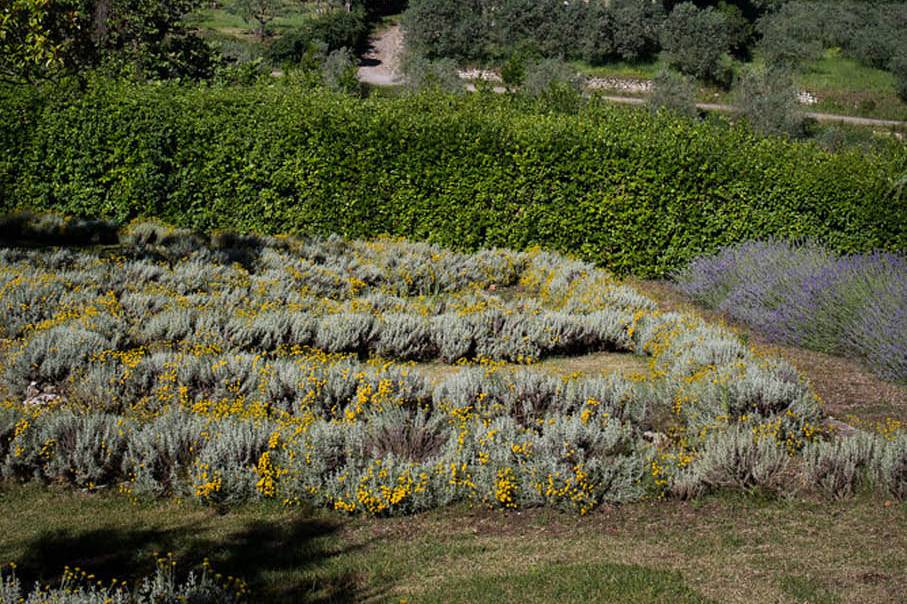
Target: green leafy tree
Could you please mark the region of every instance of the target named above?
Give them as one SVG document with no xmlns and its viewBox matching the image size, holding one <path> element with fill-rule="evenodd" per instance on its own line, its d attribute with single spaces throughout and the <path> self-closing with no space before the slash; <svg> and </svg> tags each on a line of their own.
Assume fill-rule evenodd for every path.
<svg viewBox="0 0 907 604">
<path fill-rule="evenodd" d="M 406 37 L 408 47 L 416 53 L 430 58 L 475 59 L 483 57 L 489 44 L 491 17 L 487 14 L 489 2 L 485 0 L 459 0 L 455 2 L 448 0 L 412 0 L 401 21 Z"/>
<path fill-rule="evenodd" d="M 626 61 L 636 61 L 643 60 L 653 57 L 659 50 L 659 31 L 665 18 L 664 11 L 660 3 L 647 2 L 638 0 L 612 0 L 608 5 L 613 20 L 614 34 L 613 42 L 615 53 Z"/>
<path fill-rule="evenodd" d="M 823 50 L 821 40 L 821 28 L 815 12 L 815 4 L 793 2 L 784 5 L 776 12 L 770 14 L 760 20 L 757 25 L 758 29 L 763 36 L 759 46 L 766 61 L 770 66 L 788 70 L 795 69 L 804 62 L 818 58 Z"/>
<path fill-rule="evenodd" d="M 694 77 L 719 83 L 726 83 L 728 75 L 724 58 L 730 48 L 730 27 L 726 15 L 710 7 L 701 10 L 689 1 L 675 6 L 663 26 L 660 39 L 669 64 L 683 73 Z"/>
<path fill-rule="evenodd" d="M 594 1 L 589 3 L 584 22 L 584 30 L 582 34 L 581 49 L 582 57 L 587 61 L 593 64 L 603 64 L 612 58 L 616 52 L 615 37 L 615 28 L 616 24 L 614 16 L 609 8 L 604 2 Z"/>
<path fill-rule="evenodd" d="M 901 99 L 907 102 L 907 43 L 899 49 L 892 59 L 889 64 L 889 69 L 895 78 L 895 85 L 897 93 Z"/>
<path fill-rule="evenodd" d="M 735 103 L 752 128 L 761 134 L 778 136 L 801 137 L 804 133 L 804 121 L 797 98 L 798 91 L 789 72 L 780 68 L 770 68 L 762 70 L 751 69 L 741 77 L 734 91 Z"/>
<path fill-rule="evenodd" d="M 542 56 L 548 57 L 577 55 L 583 34 L 583 27 L 587 9 L 586 2 L 565 2 L 561 0 L 503 0 L 494 12 L 499 47 L 506 49 L 519 48 L 538 52 Z"/>
<path fill-rule="evenodd" d="M 695 117 L 699 114 L 696 105 L 696 88 L 694 83 L 688 78 L 673 70 L 663 68 L 658 72 L 653 80 L 653 90 L 648 100 L 649 107 L 654 113 L 663 110 L 688 117 Z"/>
<path fill-rule="evenodd" d="M 76 3 L 55 2 L 51 0 L 9 0 L 0 7 L 0 77 L 12 81 L 31 81 L 44 77 L 61 69 L 65 64 L 77 33 L 79 22 Z"/>
<path fill-rule="evenodd" d="M 722 0 L 716 5 L 716 9 L 725 16 L 728 26 L 730 46 L 731 52 L 737 57 L 744 59 L 749 57 L 752 44 L 754 40 L 755 32 L 755 28 L 754 23 L 747 19 L 742 9 L 735 3 Z"/>
<path fill-rule="evenodd" d="M 0 10 L 0 71 L 6 80 L 31 81 L 81 72 L 103 66 L 118 73 L 128 73 L 141 79 L 182 77 L 199 78 L 209 77 L 213 69 L 212 52 L 204 42 L 185 27 L 183 17 L 197 5 L 198 0 L 9 0 Z"/>
<path fill-rule="evenodd" d="M 511 91 L 522 84 L 526 76 L 527 59 L 522 53 L 512 53 L 501 67 L 501 80 Z"/>
<path fill-rule="evenodd" d="M 248 23 L 255 24 L 255 34 L 261 39 L 268 35 L 267 27 L 278 15 L 282 7 L 280 0 L 236 0 L 231 8 L 232 12 L 240 16 Z"/>
</svg>

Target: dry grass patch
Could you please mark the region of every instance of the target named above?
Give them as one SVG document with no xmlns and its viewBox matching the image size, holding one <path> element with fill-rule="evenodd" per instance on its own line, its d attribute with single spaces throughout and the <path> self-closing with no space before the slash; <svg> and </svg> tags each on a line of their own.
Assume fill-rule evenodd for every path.
<svg viewBox="0 0 907 604">
<path fill-rule="evenodd" d="M 627 353 L 596 352 L 572 357 L 549 357 L 527 366 L 513 363 L 504 363 L 501 367 L 508 372 L 528 368 L 557 377 L 580 376 L 584 377 L 603 376 L 617 373 L 628 375 L 648 372 L 647 358 Z M 463 370 L 464 366 L 452 365 L 436 362 L 414 364 L 416 370 L 424 375 L 435 385 L 445 379 Z"/>
</svg>

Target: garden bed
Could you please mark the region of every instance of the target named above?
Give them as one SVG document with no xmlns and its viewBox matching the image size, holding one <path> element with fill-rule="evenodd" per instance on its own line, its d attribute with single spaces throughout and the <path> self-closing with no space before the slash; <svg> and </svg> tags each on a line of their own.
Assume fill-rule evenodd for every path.
<svg viewBox="0 0 907 604">
<path fill-rule="evenodd" d="M 0 410 L 2 473 L 8 478 L 60 481 L 91 490 L 108 486 L 135 498 L 173 496 L 220 506 L 261 499 L 313 504 L 353 513 L 386 514 L 409 513 L 461 502 L 508 509 L 547 506 L 584 513 L 602 504 L 665 496 L 692 497 L 716 489 L 816 490 L 843 497 L 865 486 L 902 498 L 907 490 L 907 438 L 893 434 L 833 439 L 815 395 L 790 364 L 755 353 L 731 332 L 689 315 L 660 311 L 655 303 L 591 265 L 541 251 L 488 250 L 469 255 L 400 240 L 353 241 L 201 234 L 138 223 L 120 234 L 118 248 L 0 250 L 0 302 L 3 306 L 3 376 L 9 399 Z M 626 359 L 624 371 L 550 370 L 572 357 L 579 368 L 590 354 Z"/>
</svg>

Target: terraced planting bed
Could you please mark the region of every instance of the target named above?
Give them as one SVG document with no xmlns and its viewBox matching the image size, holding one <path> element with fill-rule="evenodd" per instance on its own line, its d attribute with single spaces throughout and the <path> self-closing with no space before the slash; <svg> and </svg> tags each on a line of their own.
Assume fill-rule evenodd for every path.
<svg viewBox="0 0 907 604">
<path fill-rule="evenodd" d="M 660 311 L 655 303 L 591 265 L 541 251 L 488 250 L 469 255 L 400 240 L 357 241 L 251 237 L 223 234 L 210 237 L 151 224 L 136 224 L 119 234 L 119 244 L 100 248 L 10 248 L 0 251 L 0 302 L 3 306 L 3 380 L 8 396 L 0 411 L 2 470 L 5 478 L 62 482 L 90 491 L 111 487 L 132 498 L 179 497 L 219 506 L 264 499 L 316 505 L 354 514 L 407 514 L 460 502 L 505 509 L 547 506 L 584 514 L 601 505 L 665 496 L 692 497 L 719 489 L 820 492 L 839 497 L 865 487 L 903 498 L 907 484 L 907 440 L 895 433 L 836 438 L 808 384 L 791 365 L 749 349 L 734 333 L 688 314 Z"/>
</svg>

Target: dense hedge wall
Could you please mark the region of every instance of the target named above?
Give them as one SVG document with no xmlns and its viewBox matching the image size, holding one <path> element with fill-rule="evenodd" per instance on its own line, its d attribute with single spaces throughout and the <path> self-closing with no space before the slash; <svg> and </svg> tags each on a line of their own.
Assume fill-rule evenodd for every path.
<svg viewBox="0 0 907 604">
<path fill-rule="evenodd" d="M 150 215 L 174 224 L 202 229 L 229 228 L 243 231 L 313 233 L 368 237 L 384 232 L 458 247 L 505 246 L 519 249 L 536 244 L 580 256 L 620 272 L 661 276 L 697 255 L 736 241 L 769 237 L 813 237 L 842 252 L 880 248 L 907 250 L 907 202 L 892 193 L 891 181 L 907 170 L 907 154 L 889 157 L 853 153 L 831 154 L 810 145 L 757 137 L 741 127 L 696 122 L 592 103 L 577 115 L 560 114 L 500 95 L 454 97 L 429 94 L 410 98 L 361 100 L 284 86 L 249 88 L 194 88 L 160 85 L 137 86 L 103 83 L 79 93 L 4 90 L 0 95 L 0 211 L 23 208 L 121 220 Z"/>
</svg>

